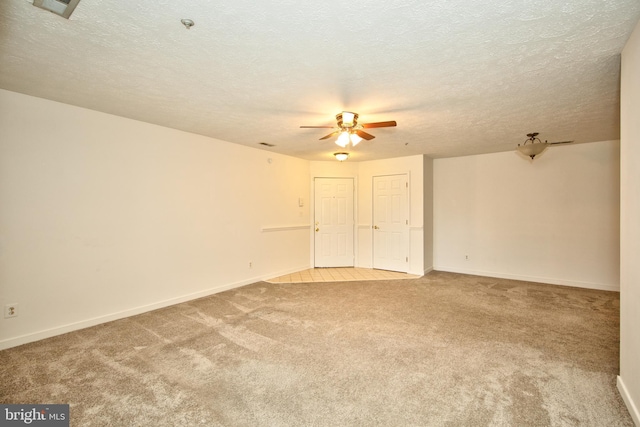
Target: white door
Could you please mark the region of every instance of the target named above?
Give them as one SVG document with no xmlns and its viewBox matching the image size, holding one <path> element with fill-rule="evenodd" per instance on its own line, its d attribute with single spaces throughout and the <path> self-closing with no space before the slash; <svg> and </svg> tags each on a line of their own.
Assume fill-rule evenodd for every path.
<svg viewBox="0 0 640 427">
<path fill-rule="evenodd" d="M 315 178 L 315 205 L 314 226 L 315 232 L 314 247 L 315 267 L 354 267 L 354 183 L 352 178 Z"/>
<path fill-rule="evenodd" d="M 373 177 L 373 268 L 403 272 L 408 272 L 408 237 L 409 233 L 408 216 L 408 181 L 406 173 L 401 175 L 377 176 Z"/>
</svg>

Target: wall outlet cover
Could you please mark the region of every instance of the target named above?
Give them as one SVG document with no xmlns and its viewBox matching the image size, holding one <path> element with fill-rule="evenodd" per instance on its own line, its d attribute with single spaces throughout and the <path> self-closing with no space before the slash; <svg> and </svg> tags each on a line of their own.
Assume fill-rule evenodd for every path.
<svg viewBox="0 0 640 427">
<path fill-rule="evenodd" d="M 18 305 L 19 304 L 16 303 L 12 304 L 6 304 L 5 306 L 4 313 L 4 317 L 6 318 L 17 317 L 18 315 Z"/>
</svg>

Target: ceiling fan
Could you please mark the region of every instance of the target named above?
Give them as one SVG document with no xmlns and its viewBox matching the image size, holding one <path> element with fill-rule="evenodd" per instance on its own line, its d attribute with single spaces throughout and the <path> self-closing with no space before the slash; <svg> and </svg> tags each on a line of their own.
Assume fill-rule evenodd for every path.
<svg viewBox="0 0 640 427">
<path fill-rule="evenodd" d="M 358 144 L 362 139 L 370 140 L 376 137 L 362 130 L 363 129 L 387 127 L 393 127 L 397 126 L 396 121 L 389 121 L 369 123 L 357 123 L 359 115 L 356 113 L 344 111 L 336 115 L 337 125 L 338 129 L 331 133 L 319 139 L 322 140 L 338 135 L 340 135 L 335 143 L 342 147 L 346 147 L 350 143 L 354 146 Z M 335 128 L 335 126 L 300 126 L 300 128 Z"/>
<path fill-rule="evenodd" d="M 572 140 L 567 141 L 549 142 L 548 141 L 542 142 L 537 136 L 540 134 L 537 132 L 527 133 L 527 138 L 523 144 L 518 144 L 517 150 L 521 153 L 529 157 L 533 160 L 536 156 L 540 154 L 547 148 L 552 145 L 555 145 L 571 143 L 574 141 Z"/>
</svg>

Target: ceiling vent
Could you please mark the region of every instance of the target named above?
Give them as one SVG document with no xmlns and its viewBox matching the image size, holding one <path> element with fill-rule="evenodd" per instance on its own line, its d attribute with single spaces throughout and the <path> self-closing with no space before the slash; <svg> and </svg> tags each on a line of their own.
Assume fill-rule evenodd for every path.
<svg viewBox="0 0 640 427">
<path fill-rule="evenodd" d="M 49 11 L 68 19 L 76 7 L 80 0 L 33 0 L 33 5 L 35 6 Z"/>
</svg>

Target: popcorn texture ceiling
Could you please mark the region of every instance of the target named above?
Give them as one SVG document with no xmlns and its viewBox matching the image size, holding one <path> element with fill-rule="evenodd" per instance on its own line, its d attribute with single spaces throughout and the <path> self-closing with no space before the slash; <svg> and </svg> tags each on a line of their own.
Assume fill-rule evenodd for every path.
<svg viewBox="0 0 640 427">
<path fill-rule="evenodd" d="M 513 150 L 531 132 L 539 132 L 542 140 L 586 142 L 619 139 L 619 55 L 640 16 L 640 0 L 591 0 L 431 1 L 389 0 L 382 2 L 324 0 L 320 2 L 278 1 L 144 0 L 128 1 L 82 0 L 69 20 L 33 6 L 29 0 L 1 0 L 0 5 L 0 88 L 217 138 L 221 140 L 311 160 L 332 160 L 338 148 L 333 139 L 318 141 L 332 129 L 300 129 L 299 125 L 335 125 L 335 115 L 344 110 L 358 112 L 362 123 L 396 120 L 398 127 L 368 130 L 377 137 L 352 149 L 349 162 L 421 154 L 436 158 Z M 196 25 L 188 30 L 180 22 L 182 18 L 192 19 Z M 276 144 L 269 149 L 259 142 Z"/>
</svg>

